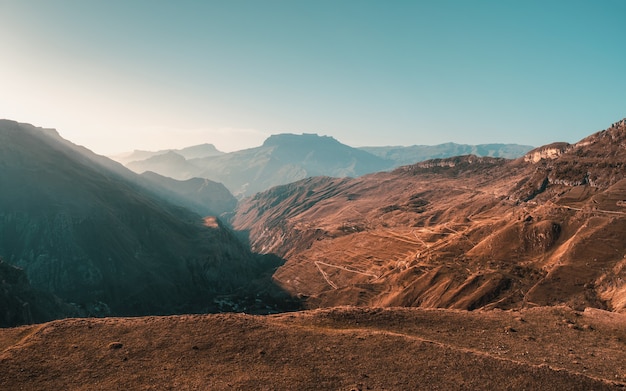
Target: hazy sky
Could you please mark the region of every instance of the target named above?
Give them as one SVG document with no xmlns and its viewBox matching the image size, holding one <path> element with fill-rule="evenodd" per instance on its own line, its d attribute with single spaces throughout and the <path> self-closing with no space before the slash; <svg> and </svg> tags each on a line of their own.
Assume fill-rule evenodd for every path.
<svg viewBox="0 0 626 391">
<path fill-rule="evenodd" d="M 135 149 L 177 148 L 207 142 L 227 151 L 260 145 L 268 135 L 281 132 L 325 134 L 352 146 L 434 144 L 451 141 L 465 143 L 513 142 L 538 146 L 555 141 L 574 142 L 626 116 L 626 0 L 544 1 L 521 0 L 397 1 L 335 0 L 247 1 L 69 0 L 0 0 L 0 117 L 57 129 L 66 138 L 104 155 Z"/>
</svg>

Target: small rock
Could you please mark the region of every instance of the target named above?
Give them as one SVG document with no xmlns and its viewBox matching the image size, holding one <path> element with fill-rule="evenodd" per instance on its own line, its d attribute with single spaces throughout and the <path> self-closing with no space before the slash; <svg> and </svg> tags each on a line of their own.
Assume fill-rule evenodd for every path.
<svg viewBox="0 0 626 391">
<path fill-rule="evenodd" d="M 112 342 L 108 344 L 108 348 L 111 349 L 121 349 L 123 346 L 124 345 L 120 342 Z"/>
<path fill-rule="evenodd" d="M 516 332 L 516 330 L 511 326 L 507 326 L 505 327 L 504 328 L 504 332 L 507 333 Z"/>
</svg>

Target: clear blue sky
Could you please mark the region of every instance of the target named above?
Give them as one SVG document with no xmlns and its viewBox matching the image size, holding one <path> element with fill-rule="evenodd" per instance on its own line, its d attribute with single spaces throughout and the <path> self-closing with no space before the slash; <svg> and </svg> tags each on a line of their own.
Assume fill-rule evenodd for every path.
<svg viewBox="0 0 626 391">
<path fill-rule="evenodd" d="M 270 133 L 310 133 L 326 134 L 352 146 L 434 144 L 451 141 L 465 143 L 513 142 L 538 146 L 555 141 L 574 142 L 626 116 L 626 0 L 564 1 L 503 0 L 415 1 L 317 0 L 302 1 L 224 0 L 218 1 L 98 0 L 0 0 L 0 117 L 58 129 L 63 136 L 100 153 L 108 154 L 135 149 L 176 148 L 208 141 L 224 151 L 259 145 Z"/>
</svg>

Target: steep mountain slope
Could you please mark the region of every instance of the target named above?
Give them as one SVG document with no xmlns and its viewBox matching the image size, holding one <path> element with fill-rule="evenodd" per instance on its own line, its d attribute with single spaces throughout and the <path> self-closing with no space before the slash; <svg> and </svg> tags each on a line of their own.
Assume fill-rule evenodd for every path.
<svg viewBox="0 0 626 391">
<path fill-rule="evenodd" d="M 360 147 L 359 149 L 363 150 L 377 156 L 393 161 L 396 167 L 400 166 L 413 164 L 422 161 L 440 158 L 445 158 L 464 155 L 470 155 L 494 157 L 499 157 L 511 159 L 522 157 L 534 147 L 530 146 L 513 144 L 486 144 L 470 145 L 451 143 L 435 145 L 392 146 L 376 147 Z"/>
<path fill-rule="evenodd" d="M 307 298 L 309 306 L 352 305 L 392 305 L 473 309 L 481 307 L 517 308 L 529 305 L 552 305 L 565 303 L 579 310 L 589 306 L 619 311 L 626 311 L 626 177 L 626 120 L 572 145 L 561 143 L 538 148 L 517 160 L 470 156 L 432 160 L 401 168 L 389 173 L 378 173 L 354 179 L 313 178 L 274 188 L 254 196 L 241 203 L 232 221 L 235 228 L 249 232 L 254 250 L 278 255 L 288 260 L 273 277 L 292 294 Z"/>
<path fill-rule="evenodd" d="M 280 295 L 271 285 L 262 281 L 263 274 L 277 265 L 275 258 L 255 256 L 215 219 L 202 220 L 201 216 L 161 200 L 130 179 L 139 177 L 117 164 L 61 139 L 56 132 L 2 119 L 0 127 L 0 256 L 8 263 L 22 268 L 34 290 L 55 295 L 74 306 L 83 315 L 170 313 L 217 310 L 219 295 L 230 295 L 238 303 L 257 289 L 259 294 Z"/>
</svg>

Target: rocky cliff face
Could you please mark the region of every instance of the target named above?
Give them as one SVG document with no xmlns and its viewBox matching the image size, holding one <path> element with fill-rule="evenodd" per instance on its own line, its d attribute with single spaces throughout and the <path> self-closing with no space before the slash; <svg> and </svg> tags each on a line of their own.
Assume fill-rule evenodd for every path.
<svg viewBox="0 0 626 391">
<path fill-rule="evenodd" d="M 528 162 L 537 163 L 543 160 L 552 160 L 557 158 L 569 149 L 571 145 L 567 143 L 554 143 L 534 149 L 526 154 L 524 157 L 524 161 Z"/>
<path fill-rule="evenodd" d="M 9 327 L 24 324 L 39 323 L 59 318 L 71 316 L 75 317 L 85 314 L 79 308 L 62 302 L 59 298 L 51 294 L 36 290 L 30 285 L 27 275 L 22 269 L 6 263 L 0 257 L 0 327 Z"/>
</svg>

